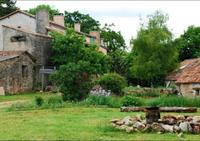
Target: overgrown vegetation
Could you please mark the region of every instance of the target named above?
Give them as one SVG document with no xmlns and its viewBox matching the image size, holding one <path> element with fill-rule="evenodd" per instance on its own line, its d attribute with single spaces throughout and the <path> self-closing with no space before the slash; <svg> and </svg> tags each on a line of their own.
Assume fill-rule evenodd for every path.
<svg viewBox="0 0 200 141">
<path fill-rule="evenodd" d="M 117 95 L 122 95 L 122 89 L 126 87 L 127 86 L 127 82 L 126 82 L 125 78 L 116 73 L 108 73 L 103 75 L 97 80 L 97 84 L 101 85 L 104 89 L 108 90 L 112 90 L 110 91 Z"/>
</svg>

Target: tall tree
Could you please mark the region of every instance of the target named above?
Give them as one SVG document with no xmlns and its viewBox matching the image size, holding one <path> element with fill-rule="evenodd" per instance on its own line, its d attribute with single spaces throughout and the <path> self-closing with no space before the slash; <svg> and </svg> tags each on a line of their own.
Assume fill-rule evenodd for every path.
<svg viewBox="0 0 200 141">
<path fill-rule="evenodd" d="M 105 25 L 101 30 L 101 36 L 107 44 L 107 49 L 108 53 L 111 53 L 117 50 L 118 49 L 120 49 L 125 50 L 126 48 L 126 46 L 125 41 L 123 37 L 119 31 L 117 32 L 112 29 L 115 25 L 113 24 L 107 25 L 109 24 L 105 24 Z"/>
<path fill-rule="evenodd" d="M 17 8 L 15 6 L 16 0 L 0 0 L 0 17 L 4 16 L 16 10 Z"/>
<path fill-rule="evenodd" d="M 67 27 L 74 27 L 74 23 L 80 23 L 81 25 L 81 31 L 84 32 L 89 33 L 89 32 L 94 30 L 98 31 L 99 29 L 100 24 L 99 21 L 98 21 L 94 19 L 88 14 L 83 14 L 78 11 L 70 12 L 65 11 L 65 23 Z"/>
<path fill-rule="evenodd" d="M 190 26 L 189 26 L 187 30 L 178 38 L 175 41 L 175 45 L 178 47 L 179 51 L 179 58 L 181 61 L 187 59 L 198 57 L 200 57 L 200 27 Z"/>
<path fill-rule="evenodd" d="M 141 27 L 139 31 L 138 30 L 137 38 L 133 40 L 133 46 L 132 53 L 134 56 L 133 64 L 131 68 L 131 73 L 133 78 L 136 79 L 144 85 L 144 84 L 149 86 L 152 84 L 157 84 L 162 83 L 164 79 L 166 74 L 170 71 L 176 67 L 177 51 L 175 47 L 173 46 L 172 42 L 172 34 L 167 27 L 166 22 L 168 20 L 168 16 L 162 12 L 160 11 L 156 11 L 153 15 L 149 15 L 148 18 L 148 22 L 145 26 L 145 23 L 141 24 Z"/>
<path fill-rule="evenodd" d="M 63 96 L 64 100 L 80 100 L 86 97 L 92 85 L 91 86 L 92 81 L 92 77 L 96 74 L 101 74 L 106 72 L 109 70 L 108 61 L 108 57 L 102 53 L 97 51 L 97 47 L 94 45 L 87 47 L 84 41 L 84 37 L 77 34 L 72 30 L 68 28 L 67 33 L 68 34 L 63 35 L 59 33 L 53 33 L 51 34 L 53 38 L 53 53 L 52 60 L 59 69 L 56 73 L 52 75 L 52 79 L 57 85 L 60 89 L 60 91 L 64 94 Z"/>
<path fill-rule="evenodd" d="M 49 12 L 49 18 L 52 20 L 54 16 L 54 15 L 58 15 L 59 14 L 59 10 L 52 7 L 51 6 L 42 4 L 43 5 L 38 5 L 37 7 L 29 9 L 27 12 L 32 13 L 30 14 L 36 15 L 36 13 L 37 11 L 45 9 L 46 10 Z"/>
</svg>

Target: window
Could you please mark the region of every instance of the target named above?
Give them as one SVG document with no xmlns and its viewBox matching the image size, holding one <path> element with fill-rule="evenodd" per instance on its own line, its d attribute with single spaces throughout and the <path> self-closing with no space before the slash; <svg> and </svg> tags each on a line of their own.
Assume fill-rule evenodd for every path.
<svg viewBox="0 0 200 141">
<path fill-rule="evenodd" d="M 200 89 L 197 89 L 193 92 L 195 92 L 195 96 L 200 96 Z"/>
<path fill-rule="evenodd" d="M 28 66 L 26 65 L 22 65 L 22 77 L 24 78 L 28 77 Z"/>
<path fill-rule="evenodd" d="M 26 37 L 21 35 L 15 35 L 17 36 L 12 36 L 10 40 L 12 41 L 10 42 L 17 42 L 26 41 Z"/>
</svg>

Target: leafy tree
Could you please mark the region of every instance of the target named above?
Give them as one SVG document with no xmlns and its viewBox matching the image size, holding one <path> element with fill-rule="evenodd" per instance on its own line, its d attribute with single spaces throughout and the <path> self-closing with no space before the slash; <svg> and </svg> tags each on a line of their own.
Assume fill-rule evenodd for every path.
<svg viewBox="0 0 200 141">
<path fill-rule="evenodd" d="M 14 0 L 0 0 L 0 17 L 4 16 L 16 10 L 17 8 L 15 6 L 16 1 Z"/>
<path fill-rule="evenodd" d="M 139 31 L 138 30 L 137 38 L 133 40 L 133 46 L 132 53 L 134 56 L 133 64 L 130 70 L 131 70 L 131 74 L 133 78 L 138 80 L 138 82 L 143 82 L 141 83 L 146 85 L 157 84 L 162 83 L 167 73 L 176 67 L 177 51 L 172 42 L 172 34 L 167 27 L 166 22 L 168 20 L 168 16 L 160 11 L 156 11 L 152 16 L 151 14 L 148 18 L 149 20 L 146 26 L 144 22 L 144 24 L 141 24 L 141 27 Z"/>
<path fill-rule="evenodd" d="M 175 40 L 175 45 L 178 47 L 179 51 L 179 58 L 181 61 L 187 59 L 198 57 L 200 57 L 200 27 L 190 26 L 189 26 L 187 30 L 187 31 L 183 32 L 185 33 L 180 36 L 180 37 Z"/>
<path fill-rule="evenodd" d="M 83 14 L 78 11 L 70 12 L 65 11 L 65 23 L 67 27 L 69 27 L 73 28 L 75 23 L 80 23 L 81 25 L 81 31 L 87 33 L 89 33 L 91 31 L 98 31 L 99 29 L 100 24 L 99 21 L 97 21 L 91 17 L 90 16 L 89 14 Z"/>
<path fill-rule="evenodd" d="M 49 18 L 52 20 L 54 16 L 59 14 L 59 10 L 57 9 L 55 9 L 52 7 L 51 6 L 42 4 L 43 5 L 38 5 L 37 7 L 29 9 L 27 12 L 32 13 L 30 14 L 36 15 L 36 14 L 39 10 L 43 10 L 44 9 L 48 11 L 49 13 Z"/>
<path fill-rule="evenodd" d="M 113 26 L 115 26 L 114 24 L 108 25 L 106 24 L 101 30 L 101 36 L 107 44 L 107 48 L 108 54 L 113 52 L 117 50 L 118 49 L 122 49 L 122 50 L 126 49 L 126 46 L 125 41 L 122 35 L 121 36 L 121 32 L 117 32 L 113 30 L 112 29 Z"/>
<path fill-rule="evenodd" d="M 66 34 L 64 35 L 63 35 L 59 33 L 51 33 L 51 34 L 53 38 L 53 55 L 52 59 L 53 63 L 58 66 L 59 70 L 54 74 L 51 76 L 51 80 L 57 84 L 58 87 L 59 85 L 60 91 L 65 95 L 63 96 L 64 100 L 80 100 L 86 97 L 92 85 L 92 77 L 93 77 L 98 74 L 102 74 L 108 71 L 109 69 L 108 63 L 109 59 L 107 56 L 102 53 L 97 51 L 96 46 L 92 45 L 93 46 L 86 46 L 85 42 L 84 41 L 84 37 L 77 34 L 72 30 L 68 29 Z"/>
</svg>

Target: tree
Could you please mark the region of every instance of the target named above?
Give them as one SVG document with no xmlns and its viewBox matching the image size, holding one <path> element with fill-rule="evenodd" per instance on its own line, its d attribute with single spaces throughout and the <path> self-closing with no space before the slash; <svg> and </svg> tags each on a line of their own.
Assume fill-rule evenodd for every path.
<svg viewBox="0 0 200 141">
<path fill-rule="evenodd" d="M 100 25 L 99 21 L 97 21 L 91 17 L 90 16 L 89 14 L 83 14 L 77 11 L 71 12 L 69 12 L 65 11 L 65 23 L 67 27 L 69 27 L 73 28 L 75 23 L 80 23 L 81 25 L 81 31 L 87 33 L 91 32 L 89 31 L 95 31 L 93 30 L 98 31 L 100 26 Z"/>
<path fill-rule="evenodd" d="M 175 40 L 175 44 L 178 48 L 179 52 L 179 58 L 181 61 L 187 59 L 198 57 L 200 57 L 200 27 L 190 26 L 189 26 L 187 30 L 178 38 Z"/>
<path fill-rule="evenodd" d="M 16 1 L 14 0 L 0 0 L 0 17 L 4 16 L 16 10 L 17 8 L 15 6 Z"/>
<path fill-rule="evenodd" d="M 176 49 L 173 45 L 172 40 L 172 34 L 167 27 L 166 22 L 168 20 L 168 16 L 160 11 L 156 11 L 153 15 L 148 16 L 149 21 L 148 21 L 147 25 L 141 23 L 141 27 L 139 31 L 138 30 L 137 38 L 133 40 L 133 46 L 132 53 L 134 56 L 133 64 L 131 68 L 131 74 L 133 78 L 138 80 L 138 82 L 142 82 L 143 85 L 147 85 L 149 86 L 153 84 L 157 84 L 162 83 L 167 73 L 172 70 L 176 67 L 177 54 L 178 54 Z"/>
<path fill-rule="evenodd" d="M 84 41 L 84 37 L 75 33 L 72 29 L 68 29 L 66 34 L 64 35 L 55 32 L 51 34 L 53 38 L 53 51 L 52 62 L 59 68 L 58 71 L 51 76 L 51 80 L 60 88 L 60 91 L 64 94 L 63 96 L 64 100 L 80 100 L 86 97 L 92 85 L 92 78 L 97 74 L 102 74 L 106 72 L 108 72 L 109 68 L 108 63 L 108 57 L 102 53 L 97 51 L 97 47 L 95 45 L 87 46 L 86 45 Z"/>
<path fill-rule="evenodd" d="M 101 30 L 101 36 L 107 44 L 107 48 L 108 54 L 113 52 L 117 50 L 118 49 L 122 49 L 122 50 L 126 49 L 126 46 L 125 41 L 123 37 L 119 31 L 117 32 L 113 30 L 112 29 L 113 26 L 116 26 L 113 24 L 110 25 L 106 24 Z"/>
<path fill-rule="evenodd" d="M 37 7 L 29 9 L 27 12 L 29 12 L 31 14 L 36 15 L 36 14 L 39 10 L 43 10 L 43 9 L 48 11 L 49 13 L 49 18 L 52 20 L 54 16 L 59 14 L 59 10 L 57 9 L 55 9 L 52 7 L 51 6 L 42 4 L 43 5 L 38 5 Z"/>
</svg>

